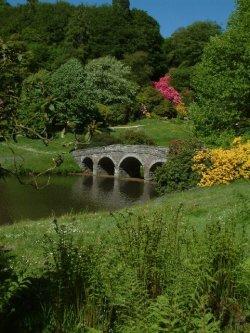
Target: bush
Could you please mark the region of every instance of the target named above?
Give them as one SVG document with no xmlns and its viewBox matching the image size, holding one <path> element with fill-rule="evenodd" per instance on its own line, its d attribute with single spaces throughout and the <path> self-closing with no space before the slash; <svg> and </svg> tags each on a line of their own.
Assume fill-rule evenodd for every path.
<svg viewBox="0 0 250 333">
<path fill-rule="evenodd" d="M 106 146 L 110 145 L 117 144 L 121 143 L 121 140 L 118 138 L 111 135 L 110 132 L 103 132 L 99 133 L 95 133 L 92 138 L 90 144 L 87 146 L 92 147 Z"/>
<path fill-rule="evenodd" d="M 125 144 L 134 145 L 155 145 L 155 144 L 154 140 L 143 131 L 141 130 L 135 130 L 131 129 L 122 133 L 119 138 L 121 142 L 121 143 Z"/>
<path fill-rule="evenodd" d="M 164 99 L 160 92 L 159 92 L 151 86 L 148 86 L 141 89 L 137 96 L 137 101 L 141 107 L 145 107 L 148 113 L 150 113 L 150 114 L 154 112 L 154 108 L 158 106 L 163 102 L 164 102 Z"/>
<path fill-rule="evenodd" d="M 20 289 L 12 288 L 11 299 L 7 299 L 8 305 L 4 311 L 0 306 L 0 332 L 60 332 L 64 333 L 89 332 L 120 332 L 124 333 L 139 332 L 224 332 L 225 328 L 231 328 L 233 332 L 242 332 L 246 319 L 249 293 L 245 263 L 247 246 L 246 231 L 241 227 L 236 219 L 243 212 L 247 218 L 244 204 L 233 219 L 225 220 L 222 216 L 216 221 L 208 221 L 203 229 L 184 220 L 181 206 L 170 215 L 158 207 L 149 212 L 144 211 L 140 213 L 124 212 L 117 215 L 111 220 L 100 220 L 100 225 L 88 232 L 79 233 L 77 220 L 69 221 L 66 226 L 55 222 L 54 232 L 48 230 L 43 243 L 44 255 L 39 262 L 39 272 L 32 271 L 29 287 L 20 293 Z M 0 253 L 0 276 L 5 282 L 10 276 L 8 260 L 4 252 Z M 103 222 L 111 223 L 109 228 L 99 228 Z M 5 284 L 0 284 L 0 290 L 8 291 Z M 7 267 L 7 273 L 2 274 L 2 267 Z M 178 153 L 181 146 L 176 149 Z"/>
<path fill-rule="evenodd" d="M 242 178 L 245 179 L 250 179 L 250 164 L 249 160 L 250 150 L 250 141 L 243 143 L 240 138 L 236 138 L 232 147 L 228 149 L 219 148 L 217 149 L 205 149 L 197 152 L 193 158 L 194 163 L 193 170 L 197 172 L 201 177 L 199 184 L 199 186 L 211 186 L 215 184 L 226 184 L 234 180 Z"/>
<path fill-rule="evenodd" d="M 187 89 L 190 89 L 190 84 L 191 76 L 193 71 L 193 67 L 180 66 L 180 67 L 170 70 L 170 74 L 172 79 L 171 83 L 173 87 L 179 91 L 183 92 L 184 91 Z"/>
<path fill-rule="evenodd" d="M 115 104 L 110 107 L 110 111 L 107 116 L 107 123 L 110 125 L 118 125 L 125 124 L 129 121 L 129 117 L 131 108 L 132 107 L 127 105 L 121 104 Z"/>
<path fill-rule="evenodd" d="M 159 105 L 155 106 L 153 110 L 153 114 L 154 114 L 161 117 L 173 118 L 176 117 L 177 114 L 176 110 L 171 102 L 167 100 L 162 100 Z"/>
<path fill-rule="evenodd" d="M 156 211 L 149 217 L 145 212 L 138 215 L 122 213 L 118 221 L 116 221 L 117 228 L 114 232 L 114 246 L 118 262 L 134 275 L 134 280 L 139 282 L 138 286 L 142 286 L 146 293 L 142 298 L 142 305 L 137 308 L 135 313 L 126 316 L 126 319 L 119 332 L 157 332 L 161 331 L 170 332 L 222 332 L 226 326 L 230 326 L 237 331 L 237 327 L 246 321 L 245 314 L 246 314 L 248 289 L 246 280 L 247 274 L 243 264 L 246 258 L 246 235 L 243 228 L 239 230 L 239 226 L 234 219 L 225 220 L 209 221 L 202 232 L 183 220 L 181 205 L 178 210 L 174 212 L 170 219 L 164 218 L 164 215 Z"/>
<path fill-rule="evenodd" d="M 189 189 L 197 185 L 199 178 L 198 174 L 193 170 L 193 157 L 196 151 L 201 147 L 200 143 L 194 140 L 190 142 L 186 141 L 177 140 L 170 143 L 169 159 L 161 168 L 157 169 L 155 175 L 155 179 L 157 183 L 158 190 L 160 193 L 164 193 L 174 191 L 178 191 L 182 190 Z"/>
</svg>

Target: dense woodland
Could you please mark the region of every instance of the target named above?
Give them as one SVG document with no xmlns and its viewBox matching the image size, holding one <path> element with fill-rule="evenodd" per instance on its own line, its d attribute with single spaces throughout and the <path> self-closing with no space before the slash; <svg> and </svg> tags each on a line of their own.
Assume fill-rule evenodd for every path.
<svg viewBox="0 0 250 333">
<path fill-rule="evenodd" d="M 243 132 L 247 124 L 249 92 L 249 63 L 248 44 L 249 22 L 248 18 L 249 2 L 245 0 L 238 1 L 238 6 L 224 33 L 215 22 L 196 22 L 187 27 L 179 29 L 166 39 L 161 36 L 158 22 L 145 12 L 138 9 L 130 9 L 129 1 L 113 1 L 113 5 L 93 6 L 82 5 L 74 6 L 66 2 L 58 2 L 54 4 L 27 1 L 27 4 L 13 7 L 1 0 L 0 15 L 0 41 L 1 63 L 0 102 L 0 121 L 1 135 L 20 133 L 33 137 L 43 134 L 51 137 L 56 131 L 64 129 L 82 133 L 93 120 L 105 126 L 112 124 L 121 124 L 148 115 L 171 118 L 179 115 L 193 118 L 197 134 L 205 137 L 212 136 L 211 142 L 216 142 L 215 137 Z M 173 102 L 154 89 L 152 83 L 167 75 L 172 80 L 168 83 L 171 89 L 176 89 L 181 96 L 183 112 L 179 112 Z"/>
</svg>

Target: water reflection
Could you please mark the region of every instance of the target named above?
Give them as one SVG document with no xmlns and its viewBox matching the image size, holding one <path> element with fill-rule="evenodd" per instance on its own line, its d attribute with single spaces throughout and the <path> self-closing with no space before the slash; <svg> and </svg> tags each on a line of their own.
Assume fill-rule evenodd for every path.
<svg viewBox="0 0 250 333">
<path fill-rule="evenodd" d="M 140 181 L 125 180 L 115 179 L 111 177 L 71 176 L 53 176 L 49 186 L 40 190 L 36 190 L 29 186 L 20 185 L 15 178 L 10 178 L 6 181 L 0 180 L 0 224 L 9 224 L 22 219 L 37 219 L 50 216 L 53 212 L 57 216 L 70 212 L 91 211 L 111 211 L 132 205 L 142 203 L 156 196 L 155 188 L 153 184 Z"/>
</svg>

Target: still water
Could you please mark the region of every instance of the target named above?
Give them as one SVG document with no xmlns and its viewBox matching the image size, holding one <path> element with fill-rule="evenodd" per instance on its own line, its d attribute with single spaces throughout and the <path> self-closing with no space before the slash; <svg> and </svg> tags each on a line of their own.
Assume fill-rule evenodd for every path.
<svg viewBox="0 0 250 333">
<path fill-rule="evenodd" d="M 75 212 L 82 212 L 111 211 L 136 204 L 142 203 L 156 197 L 156 193 L 154 184 L 137 181 L 87 176 L 53 176 L 50 181 L 50 185 L 38 190 L 29 185 L 21 185 L 16 178 L 9 178 L 5 180 L 0 180 L 0 225 L 9 224 L 23 220 L 30 219 L 35 220 L 53 215 L 58 216 L 66 213 Z M 46 179 L 40 179 L 40 183 L 46 183 Z"/>
</svg>

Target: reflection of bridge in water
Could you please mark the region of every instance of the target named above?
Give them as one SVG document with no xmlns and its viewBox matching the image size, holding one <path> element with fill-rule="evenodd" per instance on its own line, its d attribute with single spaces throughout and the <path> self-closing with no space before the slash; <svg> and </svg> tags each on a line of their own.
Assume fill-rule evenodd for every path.
<svg viewBox="0 0 250 333">
<path fill-rule="evenodd" d="M 131 178 L 143 178 L 146 180 L 151 180 L 157 167 L 161 166 L 167 160 L 168 148 L 160 147 L 137 145 L 109 145 L 111 146 L 93 148 L 73 151 L 73 155 L 78 163 L 85 173 L 92 174 L 95 176 L 100 175 L 108 175 L 116 177 Z"/>
<path fill-rule="evenodd" d="M 86 176 L 82 177 L 79 177 L 72 188 L 73 193 L 75 198 L 79 201 L 84 201 L 87 206 L 92 206 L 96 204 L 99 208 L 111 210 L 128 206 L 135 203 L 140 203 L 145 202 L 151 199 L 156 196 L 155 188 L 153 183 L 148 182 L 128 180 L 111 177 L 105 177 Z"/>
</svg>

